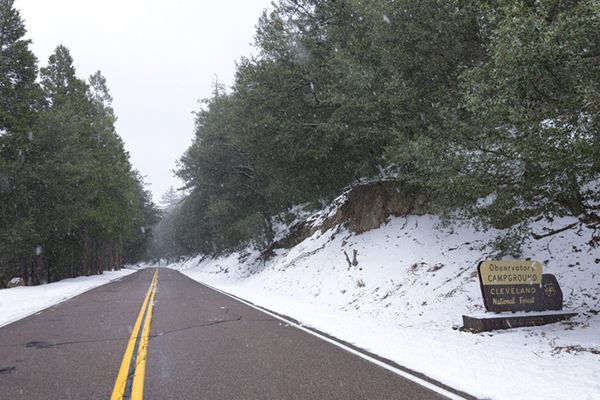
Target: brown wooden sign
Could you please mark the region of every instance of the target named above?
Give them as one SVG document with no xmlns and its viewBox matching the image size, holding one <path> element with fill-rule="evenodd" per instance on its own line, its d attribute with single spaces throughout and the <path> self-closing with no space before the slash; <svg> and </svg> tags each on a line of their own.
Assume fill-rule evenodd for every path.
<svg viewBox="0 0 600 400">
<path fill-rule="evenodd" d="M 528 261 L 484 261 L 480 262 L 477 269 L 485 307 L 489 311 L 495 312 L 514 311 L 533 311 L 562 310 L 563 295 L 555 277 L 550 274 L 542 274 L 542 264 L 536 261 L 526 260 Z"/>
</svg>

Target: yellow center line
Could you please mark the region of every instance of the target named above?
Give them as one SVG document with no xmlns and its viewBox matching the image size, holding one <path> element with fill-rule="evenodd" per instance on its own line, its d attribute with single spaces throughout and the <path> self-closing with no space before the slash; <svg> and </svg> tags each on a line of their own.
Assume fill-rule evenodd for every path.
<svg viewBox="0 0 600 400">
<path fill-rule="evenodd" d="M 143 392 L 143 383 L 145 370 L 147 346 L 150 327 L 150 323 L 154 297 L 156 290 L 156 285 L 158 270 L 157 268 L 143 303 L 142 307 L 132 331 L 112 394 L 111 400 L 122 400 L 126 394 L 125 391 L 130 373 L 132 360 L 135 358 L 133 381 L 131 385 L 131 396 L 126 396 L 132 400 L 141 400 Z M 141 339 L 139 333 L 142 322 L 143 324 Z M 137 343 L 138 349 L 137 354 L 134 354 Z"/>
<path fill-rule="evenodd" d="M 136 366 L 133 381 L 131 399 L 142 399 L 145 372 L 147 348 L 152 315 L 153 303 L 156 291 L 154 288 L 150 301 L 148 305 L 147 316 L 144 323 L 138 354 L 138 363 Z"/>
</svg>

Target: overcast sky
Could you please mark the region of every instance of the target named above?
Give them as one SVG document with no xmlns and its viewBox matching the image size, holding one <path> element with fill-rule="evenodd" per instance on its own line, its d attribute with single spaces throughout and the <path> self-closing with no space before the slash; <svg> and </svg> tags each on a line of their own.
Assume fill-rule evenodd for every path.
<svg viewBox="0 0 600 400">
<path fill-rule="evenodd" d="M 252 46 L 255 27 L 263 10 L 270 8 L 270 0 L 15 0 L 15 7 L 24 19 L 28 38 L 33 41 L 31 48 L 39 60 L 39 67 L 44 67 L 57 45 L 62 44 L 70 50 L 79 78 L 86 79 L 99 69 L 106 78 L 118 120 L 116 126 L 118 134 L 122 137 L 134 168 L 143 174 L 157 203 L 170 186 L 179 187 L 182 183 L 172 176 L 175 163 L 190 145 L 193 137 L 194 121 L 193 111 L 199 110 L 198 100 L 210 97 L 212 84 L 217 76 L 219 82 L 230 86 L 233 82 L 236 60 L 258 52 Z"/>
</svg>

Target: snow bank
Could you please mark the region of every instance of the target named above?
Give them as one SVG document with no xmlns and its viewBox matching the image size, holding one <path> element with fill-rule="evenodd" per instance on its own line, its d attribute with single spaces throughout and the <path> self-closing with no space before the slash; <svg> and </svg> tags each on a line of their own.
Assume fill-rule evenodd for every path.
<svg viewBox="0 0 600 400">
<path fill-rule="evenodd" d="M 84 292 L 118 279 L 119 279 L 136 271 L 132 269 L 123 269 L 119 271 L 106 271 L 101 275 L 95 275 L 88 277 L 81 277 L 62 280 L 51 284 L 29 287 L 24 286 L 0 290 L 0 327 L 33 314 L 51 306 L 76 296 Z"/>
<path fill-rule="evenodd" d="M 590 228 L 572 229 L 531 242 L 525 249 L 523 257 L 541 261 L 545 272 L 555 274 L 563 290 L 565 310 L 577 311 L 580 315 L 569 321 L 545 326 L 477 334 L 463 332 L 455 328 L 462 325 L 462 315 L 485 315 L 476 272 L 477 263 L 490 257 L 481 248 L 499 232 L 478 232 L 465 226 L 442 231 L 437 229 L 438 219 L 428 216 L 404 218 L 393 218 L 382 228 L 357 235 L 336 227 L 324 233 L 318 232 L 290 250 L 278 250 L 276 256 L 265 263 L 258 261 L 257 254 L 239 254 L 217 259 L 198 258 L 170 266 L 198 281 L 203 282 L 277 312 L 424 374 L 443 383 L 481 398 L 498 399 L 600 399 L 600 277 L 600 253 L 587 243 L 593 238 Z M 532 228 L 537 235 L 577 222 L 566 218 L 552 223 L 538 223 Z"/>
</svg>

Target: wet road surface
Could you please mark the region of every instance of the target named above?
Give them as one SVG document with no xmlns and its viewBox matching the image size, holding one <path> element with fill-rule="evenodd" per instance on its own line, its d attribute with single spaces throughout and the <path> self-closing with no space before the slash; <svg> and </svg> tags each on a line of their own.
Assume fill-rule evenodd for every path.
<svg viewBox="0 0 600 400">
<path fill-rule="evenodd" d="M 155 269 L 146 269 L 85 293 L 32 316 L 0 328 L 0 400 L 27 399 L 109 399 L 122 397 L 117 387 L 120 383 L 119 372 L 123 364 L 139 365 L 139 361 L 125 354 L 129 343 L 137 343 L 135 353 L 143 346 L 144 340 L 133 338 L 140 319 L 139 335 L 143 335 L 144 315 L 152 316 L 147 319 L 145 367 L 141 392 L 124 398 L 167 399 L 440 399 L 447 398 L 281 320 L 198 283 L 173 270 L 159 269 L 154 283 Z M 144 314 L 144 306 L 150 309 Z"/>
</svg>

